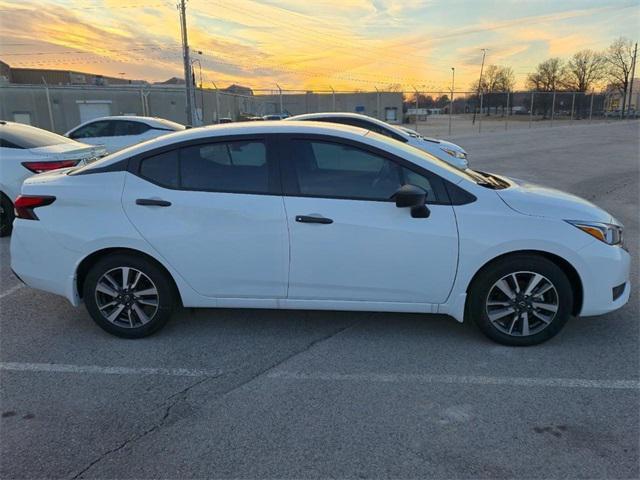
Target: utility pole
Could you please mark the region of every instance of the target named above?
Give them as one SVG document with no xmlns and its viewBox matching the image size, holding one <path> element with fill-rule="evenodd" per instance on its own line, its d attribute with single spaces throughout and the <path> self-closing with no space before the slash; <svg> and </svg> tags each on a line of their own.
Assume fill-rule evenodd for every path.
<svg viewBox="0 0 640 480">
<path fill-rule="evenodd" d="M 188 39 L 186 17 L 186 0 L 180 0 L 178 7 L 180 14 L 182 43 L 183 55 L 186 103 L 186 112 L 187 122 L 190 126 L 194 124 L 194 120 L 192 100 L 193 96 L 193 81 L 191 71 L 190 52 L 188 43 Z"/>
<path fill-rule="evenodd" d="M 481 67 L 479 81 L 478 83 L 477 96 L 480 97 L 481 84 L 482 80 L 483 70 L 485 59 L 486 53 L 488 49 L 484 48 L 482 49 L 481 49 L 483 53 Z M 476 116 L 476 112 L 474 108 L 474 113 L 472 123 L 472 125 L 475 124 Z M 482 114 L 482 112 L 479 113 Z"/>
<path fill-rule="evenodd" d="M 632 62 L 632 66 L 630 82 L 629 91 L 629 106 L 627 111 L 629 112 L 631 108 L 632 103 L 633 81 L 635 74 L 636 63 L 637 53 L 637 45 L 638 47 L 637 41 L 635 44 L 633 61 Z M 636 104 L 635 109 L 637 112 L 638 106 Z"/>
</svg>

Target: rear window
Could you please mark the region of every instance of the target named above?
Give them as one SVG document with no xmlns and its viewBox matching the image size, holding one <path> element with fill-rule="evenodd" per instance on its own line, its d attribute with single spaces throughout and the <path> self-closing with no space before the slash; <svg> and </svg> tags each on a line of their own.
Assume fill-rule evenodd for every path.
<svg viewBox="0 0 640 480">
<path fill-rule="evenodd" d="M 114 122 L 114 130 L 113 135 L 118 136 L 139 135 L 148 131 L 151 127 L 144 123 L 132 121 L 126 121 L 118 120 Z"/>
<path fill-rule="evenodd" d="M 24 125 L 8 123 L 0 126 L 0 145 L 12 148 L 26 149 L 44 147 L 55 145 L 71 143 L 77 143 L 70 139 L 54 133 L 34 127 Z"/>
</svg>

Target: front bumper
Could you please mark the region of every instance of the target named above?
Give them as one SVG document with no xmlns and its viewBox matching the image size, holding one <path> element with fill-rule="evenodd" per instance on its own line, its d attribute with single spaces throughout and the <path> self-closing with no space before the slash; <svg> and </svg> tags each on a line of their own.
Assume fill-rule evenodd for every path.
<svg viewBox="0 0 640 480">
<path fill-rule="evenodd" d="M 627 303 L 630 297 L 631 285 L 629 277 L 631 260 L 629 253 L 622 248 L 609 246 L 599 241 L 595 241 L 579 251 L 584 263 L 580 275 L 583 285 L 583 304 L 580 312 L 580 316 L 590 316 L 601 315 L 619 309 Z M 614 292 L 615 287 L 619 287 L 618 291 Z"/>
</svg>

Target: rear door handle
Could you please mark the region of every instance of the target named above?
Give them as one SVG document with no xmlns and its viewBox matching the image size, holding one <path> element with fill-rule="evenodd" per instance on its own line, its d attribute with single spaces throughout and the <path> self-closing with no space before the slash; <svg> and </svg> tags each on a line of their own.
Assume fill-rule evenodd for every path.
<svg viewBox="0 0 640 480">
<path fill-rule="evenodd" d="M 171 206 L 171 202 L 165 200 L 157 199 L 147 199 L 141 198 L 143 199 L 137 199 L 136 202 L 137 205 L 148 206 L 157 206 L 166 207 Z"/>
<path fill-rule="evenodd" d="M 332 219 L 321 216 L 299 215 L 295 217 L 296 222 L 305 223 L 310 223 L 329 224 L 334 223 Z"/>
</svg>

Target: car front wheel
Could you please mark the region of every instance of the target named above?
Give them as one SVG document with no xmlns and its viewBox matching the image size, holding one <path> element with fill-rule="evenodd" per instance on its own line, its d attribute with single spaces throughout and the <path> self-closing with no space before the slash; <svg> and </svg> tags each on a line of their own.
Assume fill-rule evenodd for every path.
<svg viewBox="0 0 640 480">
<path fill-rule="evenodd" d="M 176 305 L 175 294 L 172 284 L 166 273 L 153 262 L 145 258 L 129 254 L 114 254 L 98 261 L 89 271 L 84 283 L 83 296 L 87 309 L 94 320 L 101 328 L 114 335 L 127 338 L 139 338 L 147 336 L 162 328 L 169 319 Z"/>
<path fill-rule="evenodd" d="M 560 331 L 570 317 L 573 303 L 573 294 L 571 285 L 564 271 L 556 264 L 544 257 L 533 255 L 518 255 L 501 259 L 482 271 L 474 281 L 469 292 L 469 300 L 467 313 L 486 336 L 499 343 L 511 346 L 535 345 L 550 339 Z"/>
</svg>

